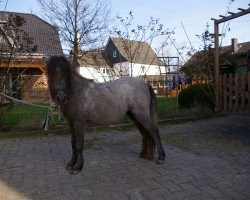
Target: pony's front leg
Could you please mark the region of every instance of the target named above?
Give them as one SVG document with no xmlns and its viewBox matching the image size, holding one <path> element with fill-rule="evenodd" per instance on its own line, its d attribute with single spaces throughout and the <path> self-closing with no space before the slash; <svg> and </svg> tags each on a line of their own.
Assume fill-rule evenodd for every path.
<svg viewBox="0 0 250 200">
<path fill-rule="evenodd" d="M 84 163 L 83 156 L 84 138 L 84 125 L 79 123 L 80 122 L 76 122 L 73 126 L 74 131 L 75 143 L 75 155 L 76 157 L 74 157 L 74 151 L 73 149 L 72 161 L 75 161 L 71 171 L 72 174 L 76 174 L 82 170 L 83 164 Z M 76 160 L 74 159 L 76 158 Z"/>
<path fill-rule="evenodd" d="M 68 170 L 72 170 L 72 169 L 75 164 L 77 159 L 76 150 L 76 141 L 75 134 L 73 130 L 73 126 L 71 129 L 71 139 L 72 151 L 72 155 L 71 159 L 67 165 L 66 168 Z"/>
</svg>

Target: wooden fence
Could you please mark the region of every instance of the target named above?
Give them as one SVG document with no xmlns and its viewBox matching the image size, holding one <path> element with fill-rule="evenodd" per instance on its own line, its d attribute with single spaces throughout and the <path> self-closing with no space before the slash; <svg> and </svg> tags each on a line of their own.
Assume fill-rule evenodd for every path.
<svg viewBox="0 0 250 200">
<path fill-rule="evenodd" d="M 249 71 L 247 75 L 241 75 L 225 74 L 220 76 L 219 79 L 219 89 L 220 93 L 219 100 L 219 106 L 221 110 L 226 111 L 234 111 L 238 112 L 239 111 L 250 112 L 250 73 Z"/>
</svg>

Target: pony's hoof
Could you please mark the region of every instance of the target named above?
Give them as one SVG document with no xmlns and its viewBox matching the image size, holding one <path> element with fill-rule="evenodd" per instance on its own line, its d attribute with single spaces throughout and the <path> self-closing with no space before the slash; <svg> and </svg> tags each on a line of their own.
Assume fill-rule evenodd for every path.
<svg viewBox="0 0 250 200">
<path fill-rule="evenodd" d="M 80 172 L 81 172 L 83 165 L 77 166 L 79 165 L 76 165 L 72 167 L 70 171 L 70 174 L 74 174 L 72 175 L 77 174 Z"/>
<path fill-rule="evenodd" d="M 157 160 L 156 164 L 163 164 L 164 162 L 164 160 Z"/>
<path fill-rule="evenodd" d="M 70 165 L 66 165 L 65 169 L 68 170 L 72 170 L 73 168 L 74 167 Z"/>
<path fill-rule="evenodd" d="M 71 171 L 70 169 L 70 174 L 75 175 L 79 173 L 80 171 L 72 169 Z"/>
<path fill-rule="evenodd" d="M 142 158 L 148 160 L 153 160 L 154 158 L 154 156 L 153 155 L 149 156 L 151 155 L 145 155 L 141 153 L 139 154 L 139 158 Z"/>
</svg>

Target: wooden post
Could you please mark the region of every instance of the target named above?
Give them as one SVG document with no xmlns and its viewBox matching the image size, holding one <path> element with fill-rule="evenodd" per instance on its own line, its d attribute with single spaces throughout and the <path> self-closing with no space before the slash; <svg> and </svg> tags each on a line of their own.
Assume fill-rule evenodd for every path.
<svg viewBox="0 0 250 200">
<path fill-rule="evenodd" d="M 245 75 L 241 75 L 240 82 L 241 83 L 240 87 L 241 101 L 241 110 L 243 110 L 244 112 L 245 108 L 245 98 L 246 94 L 245 85 Z"/>
<path fill-rule="evenodd" d="M 222 90 L 223 84 L 222 79 L 223 79 L 222 75 L 219 75 L 218 78 L 218 85 L 217 90 L 221 93 L 218 93 L 219 101 L 219 111 L 223 110 L 222 109 L 222 104 L 223 106 L 222 101 Z"/>
<path fill-rule="evenodd" d="M 215 96 L 216 104 L 216 108 L 219 112 L 221 109 L 220 95 L 221 91 L 219 89 L 219 25 L 215 20 L 214 23 L 214 34 L 215 50 L 215 57 L 214 64 L 215 62 L 214 68 L 214 72 L 215 88 Z"/>
<path fill-rule="evenodd" d="M 228 84 L 229 90 L 229 104 L 228 102 L 229 106 L 229 110 L 232 111 L 233 97 L 233 76 L 231 72 L 229 75 L 228 83 L 230 84 Z"/>
<path fill-rule="evenodd" d="M 223 97 L 223 110 L 226 111 L 227 109 L 227 74 L 224 74 L 223 77 L 222 85 Z"/>
<path fill-rule="evenodd" d="M 235 106 L 234 111 L 238 111 L 239 109 L 239 75 L 237 74 L 235 74 Z"/>
<path fill-rule="evenodd" d="M 248 86 L 248 91 L 247 96 L 248 102 L 247 109 L 249 113 L 250 111 L 250 72 L 248 72 L 247 80 L 248 84 L 247 82 Z"/>
</svg>

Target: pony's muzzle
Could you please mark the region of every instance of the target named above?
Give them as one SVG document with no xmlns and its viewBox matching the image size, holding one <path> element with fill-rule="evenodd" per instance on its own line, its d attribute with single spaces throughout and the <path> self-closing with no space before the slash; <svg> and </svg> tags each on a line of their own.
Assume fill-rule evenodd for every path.
<svg viewBox="0 0 250 200">
<path fill-rule="evenodd" d="M 63 91 L 59 91 L 56 95 L 56 101 L 60 104 L 65 104 L 67 100 L 67 97 L 65 92 Z"/>
</svg>

